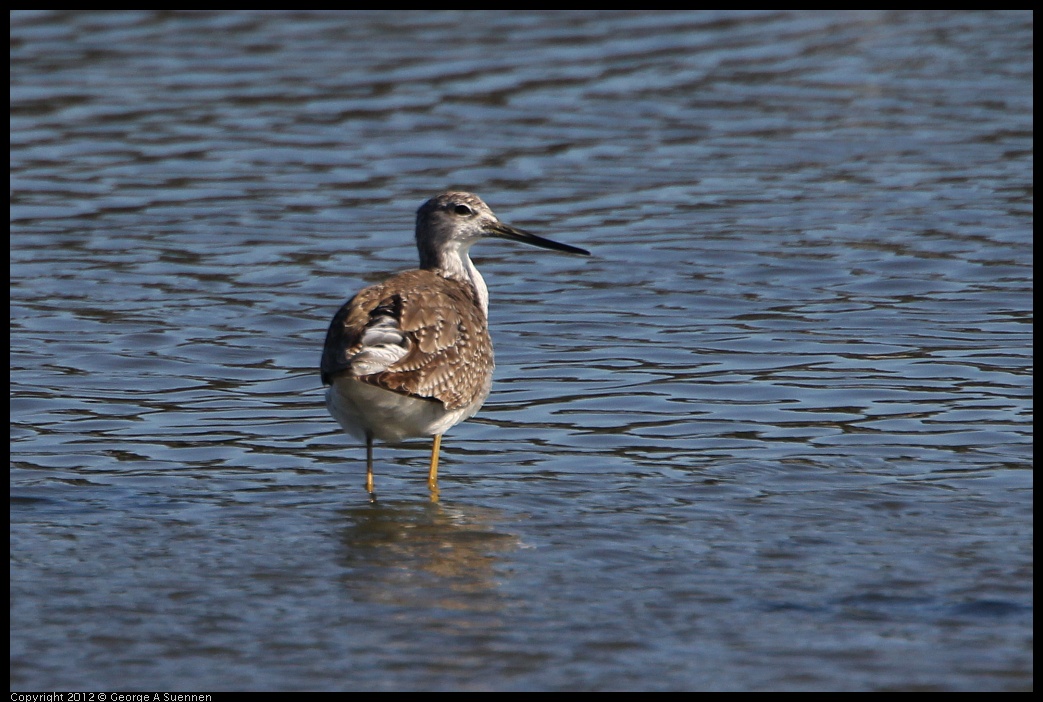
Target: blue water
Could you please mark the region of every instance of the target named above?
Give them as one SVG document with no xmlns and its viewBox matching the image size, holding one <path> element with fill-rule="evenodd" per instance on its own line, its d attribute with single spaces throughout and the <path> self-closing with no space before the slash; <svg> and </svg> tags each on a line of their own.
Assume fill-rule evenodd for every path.
<svg viewBox="0 0 1043 702">
<path fill-rule="evenodd" d="M 12 690 L 1027 690 L 1033 688 L 1032 581 L 1032 14 L 1027 12 L 235 13 L 14 11 L 11 15 L 11 680 Z M 420 202 L 447 187 L 477 191 L 506 222 L 593 251 L 591 260 L 494 242 L 472 250 L 489 286 L 497 381 L 482 412 L 444 437 L 438 503 L 426 491 L 426 441 L 376 449 L 378 502 L 364 492 L 364 453 L 326 414 L 316 366 L 331 315 L 358 288 L 416 264 L 411 227 Z"/>
</svg>

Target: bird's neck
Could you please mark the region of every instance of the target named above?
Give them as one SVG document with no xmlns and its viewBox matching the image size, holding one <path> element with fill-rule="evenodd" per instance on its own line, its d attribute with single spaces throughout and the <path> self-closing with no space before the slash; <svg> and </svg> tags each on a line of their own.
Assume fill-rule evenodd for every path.
<svg viewBox="0 0 1043 702">
<path fill-rule="evenodd" d="M 476 300 L 486 317 L 488 317 L 488 290 L 483 278 L 469 257 L 468 249 L 464 248 L 442 252 L 435 260 L 424 260 L 422 255 L 421 268 L 433 271 L 445 278 L 470 285 L 474 292 Z"/>
</svg>

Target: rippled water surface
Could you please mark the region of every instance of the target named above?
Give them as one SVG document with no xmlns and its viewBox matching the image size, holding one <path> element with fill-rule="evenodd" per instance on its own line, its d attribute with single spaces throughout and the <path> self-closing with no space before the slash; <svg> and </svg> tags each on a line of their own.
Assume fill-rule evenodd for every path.
<svg viewBox="0 0 1043 702">
<path fill-rule="evenodd" d="M 11 686 L 21 690 L 439 689 L 1012 690 L 1032 688 L 1032 15 L 1027 13 L 89 13 L 13 12 L 11 19 Z M 479 415 L 445 436 L 439 503 L 426 494 L 426 441 L 377 448 L 377 503 L 363 491 L 364 453 L 326 414 L 316 365 L 333 311 L 358 288 L 414 264 L 413 212 L 424 199 L 448 187 L 477 191 L 505 221 L 594 252 L 590 260 L 497 242 L 473 250 L 489 285 L 498 366 L 493 394 Z"/>
</svg>

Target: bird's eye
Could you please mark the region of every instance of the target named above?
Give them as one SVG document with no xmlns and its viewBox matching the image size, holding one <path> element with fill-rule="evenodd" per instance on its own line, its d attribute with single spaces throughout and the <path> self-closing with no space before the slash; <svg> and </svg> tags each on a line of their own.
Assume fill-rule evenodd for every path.
<svg viewBox="0 0 1043 702">
<path fill-rule="evenodd" d="M 472 216 L 474 213 L 471 208 L 465 205 L 461 204 L 457 204 L 454 208 L 455 214 L 462 216 Z"/>
</svg>

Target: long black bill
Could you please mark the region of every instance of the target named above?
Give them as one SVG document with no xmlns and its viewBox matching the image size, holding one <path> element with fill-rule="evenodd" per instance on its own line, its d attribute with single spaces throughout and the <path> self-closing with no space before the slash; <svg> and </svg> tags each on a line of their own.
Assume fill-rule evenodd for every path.
<svg viewBox="0 0 1043 702">
<path fill-rule="evenodd" d="M 511 240 L 536 246 L 547 249 L 589 256 L 590 252 L 581 248 L 557 242 L 538 236 L 512 226 L 497 222 L 487 227 L 486 231 L 492 236 Z"/>
</svg>

